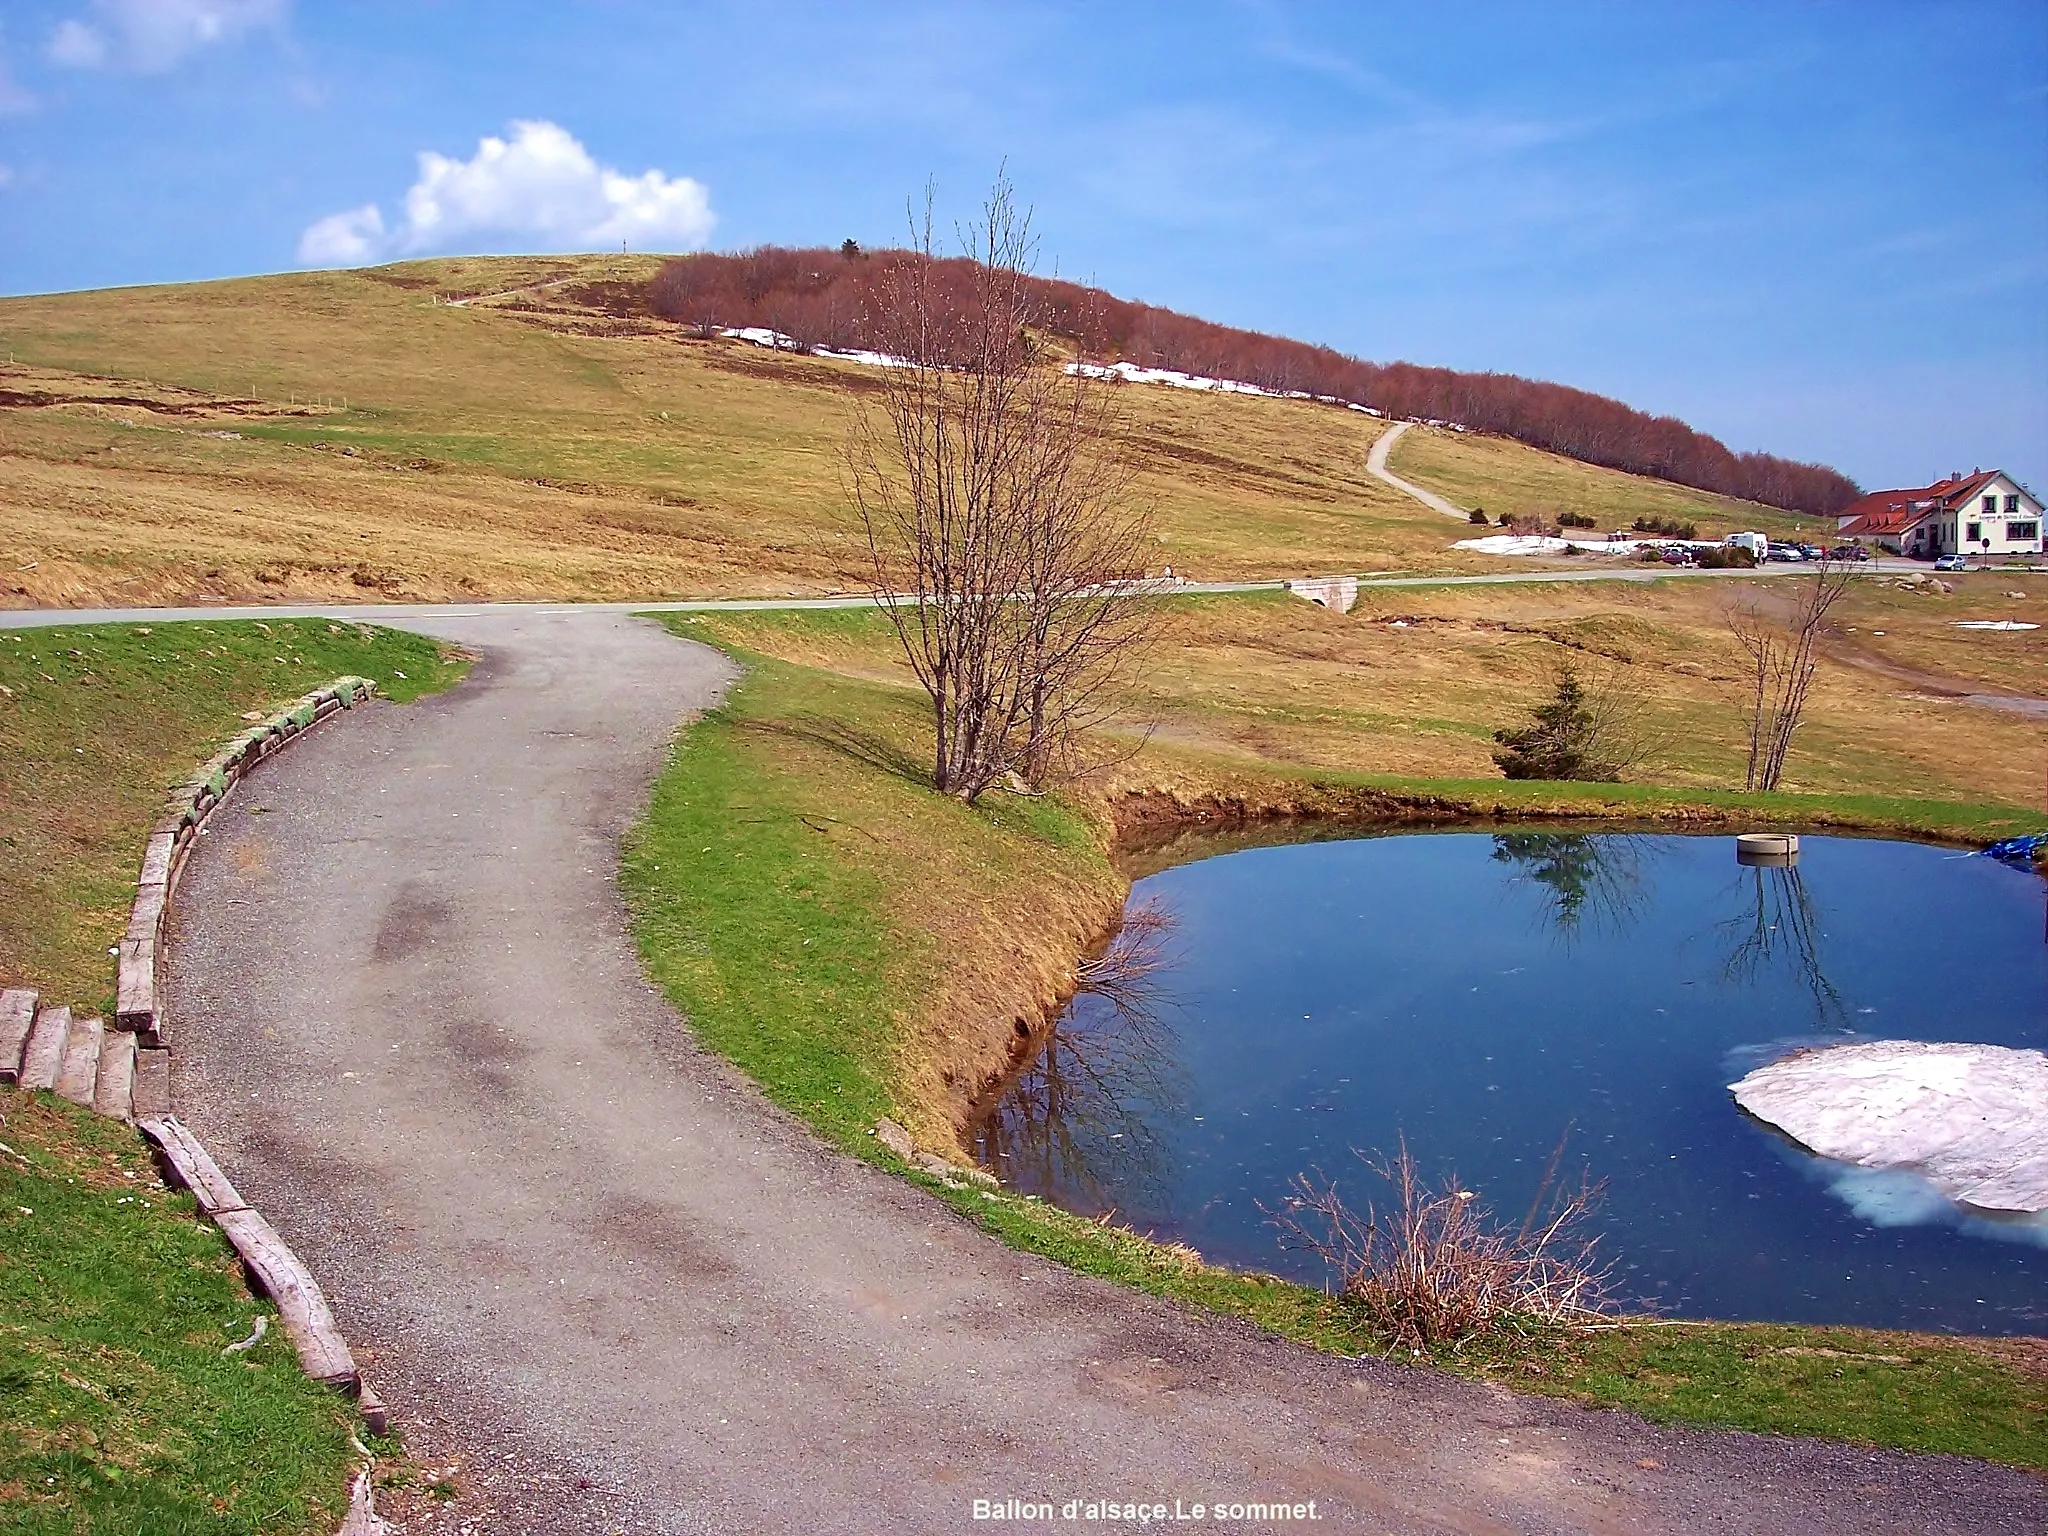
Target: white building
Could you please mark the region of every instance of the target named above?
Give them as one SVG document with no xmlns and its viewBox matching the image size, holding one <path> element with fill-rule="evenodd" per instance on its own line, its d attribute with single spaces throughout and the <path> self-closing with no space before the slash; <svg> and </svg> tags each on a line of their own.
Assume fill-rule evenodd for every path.
<svg viewBox="0 0 2048 1536">
<path fill-rule="evenodd" d="M 1991 559 L 2043 552 L 2043 503 L 2004 472 L 1977 470 L 1966 476 L 1956 474 L 1925 488 L 1870 492 L 1837 516 L 1842 536 L 1868 541 L 1895 553 L 1928 560 L 1947 553 Z"/>
</svg>

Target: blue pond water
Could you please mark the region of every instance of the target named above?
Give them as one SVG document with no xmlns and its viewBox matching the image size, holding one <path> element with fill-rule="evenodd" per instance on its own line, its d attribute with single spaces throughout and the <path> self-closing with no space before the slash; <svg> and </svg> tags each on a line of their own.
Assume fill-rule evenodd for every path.
<svg viewBox="0 0 2048 1536">
<path fill-rule="evenodd" d="M 1173 867 L 1138 882 L 1133 901 L 1169 919 L 1150 1004 L 1122 1010 L 1091 994 L 1076 1000 L 1045 1051 L 991 1105 L 979 1125 L 979 1151 L 1010 1185 L 1192 1245 L 1214 1260 L 1321 1281 L 1314 1259 L 1284 1247 L 1268 1219 L 1298 1172 L 1320 1167 L 1362 1202 L 1378 1190 L 1352 1149 L 1393 1151 L 1402 1137 L 1426 1174 L 1454 1171 L 1495 1210 L 1519 1220 L 1568 1131 L 1564 1170 L 1607 1182 L 1596 1220 L 1625 1297 L 1677 1315 L 1994 1332 L 2048 1332 L 2048 1225 L 1970 1217 L 1909 1176 L 1874 1177 L 1814 1158 L 1734 1106 L 1727 1085 L 1795 1044 L 1893 1037 L 2048 1048 L 2048 885 L 2030 873 L 1920 845 L 1808 835 L 1796 870 L 1740 868 L 1730 838 L 1491 829 L 1250 848 Z"/>
</svg>

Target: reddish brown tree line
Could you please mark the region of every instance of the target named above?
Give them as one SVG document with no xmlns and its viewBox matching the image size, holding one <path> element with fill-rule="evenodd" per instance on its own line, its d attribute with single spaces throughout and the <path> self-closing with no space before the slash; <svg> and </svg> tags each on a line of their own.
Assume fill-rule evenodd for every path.
<svg viewBox="0 0 2048 1536">
<path fill-rule="evenodd" d="M 1856 483 L 1831 468 L 1760 453 L 1739 453 L 1673 417 L 1656 417 L 1585 390 L 1498 373 L 1469 373 L 1404 363 L 1376 364 L 1323 347 L 1219 325 L 1059 280 L 1033 277 L 1035 307 L 1087 356 L 1247 382 L 1275 391 L 1300 391 L 1370 406 L 1391 416 L 1455 422 L 1587 462 L 1793 510 L 1830 515 L 1861 495 Z M 807 347 L 885 350 L 881 299 L 906 262 L 931 266 L 921 279 L 961 306 L 973 303 L 975 277 L 971 263 L 902 251 L 872 252 L 766 247 L 736 255 L 700 254 L 671 261 L 652 281 L 650 298 L 658 314 L 709 333 L 719 328 L 768 327 Z"/>
</svg>

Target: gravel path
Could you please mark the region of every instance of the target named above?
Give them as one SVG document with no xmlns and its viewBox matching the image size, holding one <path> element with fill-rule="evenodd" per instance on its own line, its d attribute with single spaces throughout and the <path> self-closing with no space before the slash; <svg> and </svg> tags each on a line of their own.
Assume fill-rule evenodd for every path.
<svg viewBox="0 0 2048 1536">
<path fill-rule="evenodd" d="M 1391 426 L 1376 439 L 1368 453 L 1367 468 L 1369 473 L 1430 509 L 1462 522 L 1470 522 L 1468 513 L 1440 496 L 1392 473 L 1387 466 L 1388 457 L 1393 447 L 1410 428 L 1411 423 L 1401 422 Z"/>
<path fill-rule="evenodd" d="M 679 720 L 716 699 L 730 672 L 721 658 L 616 612 L 514 610 L 420 622 L 484 653 L 468 683 L 408 707 L 366 707 L 261 769 L 212 822 L 183 879 L 170 980 L 179 1106 L 239 1185 L 310 1262 L 415 1447 L 462 1458 L 472 1495 L 427 1529 L 532 1532 L 966 1532 L 976 1498 L 1316 1502 L 1316 1522 L 1238 1521 L 1224 1528 L 1394 1532 L 2021 1532 L 2048 1524 L 2048 1483 L 1972 1463 L 1748 1436 L 1666 1430 L 1388 1364 L 1322 1358 L 1230 1322 L 1195 1315 L 1006 1250 L 909 1185 L 828 1152 L 693 1040 L 640 974 L 614 880 L 616 851 Z M 1036 1527 L 1135 1530 L 1128 1521 Z"/>
</svg>

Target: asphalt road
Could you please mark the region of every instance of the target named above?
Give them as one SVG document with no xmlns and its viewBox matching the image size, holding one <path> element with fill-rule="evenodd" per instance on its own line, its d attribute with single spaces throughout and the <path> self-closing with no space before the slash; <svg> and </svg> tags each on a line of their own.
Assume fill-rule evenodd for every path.
<svg viewBox="0 0 2048 1536">
<path fill-rule="evenodd" d="M 461 1459 L 472 1495 L 436 1527 L 521 1533 L 977 1531 L 976 1498 L 1316 1502 L 1316 1522 L 1241 1521 L 1208 1528 L 1393 1532 L 2039 1532 L 2048 1521 L 2048 1482 L 2010 1470 L 1805 1441 L 1663 1429 L 1393 1364 L 1330 1358 L 1010 1252 L 908 1184 L 828 1151 L 713 1057 L 641 976 L 614 881 L 617 848 L 680 721 L 715 699 L 729 677 L 722 658 L 613 610 L 441 612 L 409 623 L 482 652 L 467 683 L 417 704 L 360 708 L 259 770 L 207 829 L 181 885 L 169 977 L 178 1110 L 319 1275 L 368 1371 L 423 1454 Z"/>
<path fill-rule="evenodd" d="M 74 624 L 317 617 L 424 628 L 436 623 L 489 616 L 830 610 L 877 606 L 875 599 L 864 594 L 814 598 L 777 597 L 610 602 L 506 601 L 459 604 L 382 603 L 222 605 L 97 609 L 0 609 L 0 630 Z M 1753 570 L 1693 569 L 1635 565 L 1565 570 L 1538 567 L 1470 575 L 1400 575 L 1359 577 L 1360 589 L 1620 581 L 1634 583 L 1792 576 L 1805 569 L 1800 564 L 1773 564 Z M 1236 582 L 1177 582 L 1169 591 L 1174 594 L 1215 594 L 1283 590 L 1285 579 Z M 1882 559 L 1866 568 L 1880 575 L 1922 570 L 1923 564 Z"/>
</svg>

